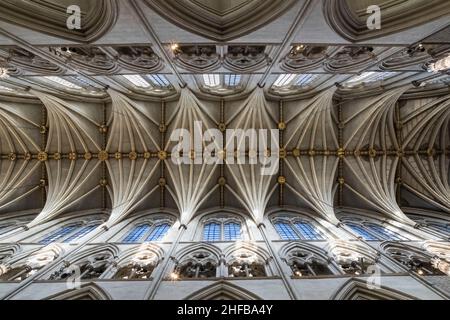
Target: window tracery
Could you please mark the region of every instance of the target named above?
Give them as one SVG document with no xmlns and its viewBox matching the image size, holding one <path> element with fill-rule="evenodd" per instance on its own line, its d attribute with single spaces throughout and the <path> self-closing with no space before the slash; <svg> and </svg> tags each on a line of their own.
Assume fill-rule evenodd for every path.
<svg viewBox="0 0 450 320">
<path fill-rule="evenodd" d="M 445 273 L 439 269 L 439 264 L 440 260 L 437 256 L 435 259 L 426 255 L 413 251 L 406 249 L 395 247 L 386 249 L 389 256 L 410 270 L 414 272 L 419 275 L 445 275 Z"/>
<path fill-rule="evenodd" d="M 207 242 L 226 241 L 235 241 L 242 240 L 243 236 L 242 235 L 241 221 L 235 218 L 231 217 L 213 217 L 215 218 L 206 219 L 203 223 L 203 227 L 202 240 Z"/>
<path fill-rule="evenodd" d="M 45 266 L 50 263 L 57 258 L 57 254 L 52 250 L 46 250 L 35 254 L 30 257 L 26 259 L 24 263 L 13 264 L 12 266 L 8 266 L 4 268 L 3 273 L 0 274 L 0 281 L 22 281 L 33 275 Z"/>
<path fill-rule="evenodd" d="M 214 255 L 206 251 L 196 251 L 183 259 L 176 267 L 174 272 L 182 279 L 196 278 L 207 278 L 216 277 L 217 271 L 218 262 L 214 256 Z"/>
<path fill-rule="evenodd" d="M 167 220 L 160 221 L 150 221 L 138 224 L 133 227 L 126 235 L 121 242 L 128 243 L 137 243 L 153 241 L 161 241 L 167 233 L 171 226 L 171 222 Z"/>
<path fill-rule="evenodd" d="M 275 228 L 282 240 L 325 240 L 324 235 L 317 229 L 315 225 L 310 222 L 306 220 L 295 217 L 294 218 L 284 217 L 278 217 L 272 220 L 272 221 Z"/>
<path fill-rule="evenodd" d="M 328 261 L 322 258 L 311 252 L 304 250 L 300 249 L 296 249 L 289 252 L 287 258 L 287 263 L 292 271 L 294 276 L 300 277 L 307 276 L 311 276 L 332 275 L 333 273 L 328 265 Z"/>
<path fill-rule="evenodd" d="M 265 261 L 255 253 L 248 250 L 237 250 L 231 257 L 230 261 L 228 263 L 228 277 L 245 277 L 249 278 L 254 277 L 266 277 L 267 275 L 265 264 Z"/>
<path fill-rule="evenodd" d="M 85 258 L 71 265 L 62 267 L 61 269 L 55 272 L 50 276 L 50 280 L 63 280 L 73 276 L 82 280 L 91 280 L 100 278 L 114 261 L 114 259 L 110 253 L 98 253 Z"/>
<path fill-rule="evenodd" d="M 406 237 L 392 230 L 388 227 L 383 226 L 363 219 L 349 218 L 346 217 L 341 220 L 347 226 L 348 226 L 355 235 L 365 240 L 372 241 L 388 240 L 393 241 L 405 241 L 410 240 Z"/>
<path fill-rule="evenodd" d="M 66 225 L 59 228 L 51 233 L 47 235 L 38 242 L 45 245 L 52 243 L 67 243 L 74 242 L 80 239 L 98 227 L 102 222 L 94 221 L 96 222 L 78 222 Z"/>
<path fill-rule="evenodd" d="M 333 251 L 334 259 L 339 266 L 341 270 L 344 274 L 351 275 L 355 275 L 372 274 L 375 270 L 374 268 L 377 262 L 377 261 L 370 257 L 356 251 L 343 248 L 338 248 Z"/>
<path fill-rule="evenodd" d="M 147 251 L 138 254 L 127 264 L 119 268 L 119 269 L 114 276 L 114 279 L 125 280 L 129 280 L 140 279 L 144 280 L 150 278 L 152 273 L 156 267 L 158 263 L 158 259 L 156 255 L 152 252 Z"/>
</svg>

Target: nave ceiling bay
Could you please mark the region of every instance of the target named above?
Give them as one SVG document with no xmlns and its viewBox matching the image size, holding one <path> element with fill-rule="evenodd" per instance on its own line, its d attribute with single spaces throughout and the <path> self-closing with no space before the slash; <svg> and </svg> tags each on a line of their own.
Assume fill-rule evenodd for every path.
<svg viewBox="0 0 450 320">
<path fill-rule="evenodd" d="M 3 214 L 31 209 L 38 213 L 30 226 L 50 220 L 71 210 L 104 208 L 110 212 L 109 224 L 113 224 L 136 211 L 164 207 L 177 209 L 184 224 L 199 212 L 211 207 L 236 207 L 247 212 L 255 221 L 260 221 L 268 208 L 275 206 L 293 206 L 305 208 L 334 223 L 338 223 L 333 211 L 338 207 L 349 206 L 374 210 L 384 217 L 412 224 L 402 211 L 402 206 L 432 209 L 449 213 L 450 209 L 448 189 L 450 96 L 406 100 L 402 98 L 410 87 L 400 87 L 375 96 L 336 101 L 336 89 L 329 89 L 312 98 L 294 101 L 275 101 L 267 99 L 261 88 L 256 89 L 244 100 L 215 102 L 199 99 L 186 87 L 177 101 L 157 102 L 136 100 L 112 89 L 107 90 L 109 101 L 98 103 L 63 99 L 42 91 L 30 90 L 28 94 L 40 100 L 31 103 L 4 101 L 0 102 L 0 118 L 3 124 L 0 137 L 1 157 L 1 180 L 0 209 Z M 203 129 L 280 129 L 281 146 L 279 151 L 280 165 L 274 175 L 260 175 L 260 164 L 223 164 L 175 164 L 170 154 L 177 142 L 168 140 L 173 131 L 181 128 L 193 131 L 193 123 L 185 120 L 202 121 Z M 195 160 L 202 152 L 195 152 L 189 156 Z M 251 151 L 247 144 L 247 158 Z"/>
</svg>

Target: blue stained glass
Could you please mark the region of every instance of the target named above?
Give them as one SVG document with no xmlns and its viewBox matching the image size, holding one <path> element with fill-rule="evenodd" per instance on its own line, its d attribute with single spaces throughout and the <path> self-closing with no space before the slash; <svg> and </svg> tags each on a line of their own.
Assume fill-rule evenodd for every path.
<svg viewBox="0 0 450 320">
<path fill-rule="evenodd" d="M 297 229 L 300 233 L 302 237 L 305 240 L 323 240 L 322 236 L 310 223 L 306 222 L 298 222 L 294 224 Z"/>
<path fill-rule="evenodd" d="M 221 237 L 221 225 L 217 223 L 209 223 L 204 226 L 203 235 L 203 240 L 211 242 L 212 241 L 220 241 Z"/>
<path fill-rule="evenodd" d="M 69 237 L 62 242 L 67 243 L 68 243 L 74 240 L 77 240 L 81 238 L 93 230 L 97 227 L 98 227 L 98 224 L 94 225 L 92 225 L 83 227 L 81 228 Z"/>
<path fill-rule="evenodd" d="M 366 226 L 371 230 L 374 232 L 376 232 L 382 239 L 387 240 L 407 240 L 406 238 L 401 236 L 394 232 L 382 226 L 371 224 L 367 224 Z"/>
<path fill-rule="evenodd" d="M 150 234 L 146 239 L 145 241 L 158 241 L 162 239 L 170 228 L 170 225 L 165 223 L 166 224 L 161 224 L 157 226 L 152 230 Z"/>
<path fill-rule="evenodd" d="M 132 231 L 124 238 L 123 242 L 128 243 L 136 243 L 149 231 L 150 227 L 150 225 L 146 224 L 144 225 L 142 225 L 134 227 Z"/>
<path fill-rule="evenodd" d="M 227 241 L 235 241 L 240 239 L 241 237 L 241 235 L 240 224 L 238 223 L 231 222 L 229 223 L 224 224 L 224 240 Z"/>
<path fill-rule="evenodd" d="M 370 233 L 364 228 L 358 225 L 347 223 L 346 225 L 350 227 L 351 229 L 365 240 L 380 240 L 374 236 Z"/>
<path fill-rule="evenodd" d="M 289 223 L 281 222 L 276 222 L 274 225 L 278 233 L 283 240 L 299 240 L 299 238 L 297 234 L 295 232 L 292 227 Z"/>
<path fill-rule="evenodd" d="M 59 229 L 59 230 L 48 236 L 39 242 L 41 244 L 47 244 L 58 241 L 59 240 L 66 236 L 75 230 L 80 226 L 78 225 L 74 225 L 70 226 L 66 226 Z"/>
</svg>

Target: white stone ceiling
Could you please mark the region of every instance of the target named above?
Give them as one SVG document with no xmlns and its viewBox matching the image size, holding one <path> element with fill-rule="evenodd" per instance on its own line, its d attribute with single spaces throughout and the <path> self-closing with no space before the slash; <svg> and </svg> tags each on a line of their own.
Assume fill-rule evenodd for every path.
<svg viewBox="0 0 450 320">
<path fill-rule="evenodd" d="M 290 1 L 269 14 L 270 3 L 262 0 L 249 2 L 262 8 L 253 15 L 259 19 L 243 24 L 238 33 L 215 13 L 208 17 L 218 28 L 213 34 L 189 24 L 189 18 L 172 24 L 173 11 L 161 15 L 161 1 L 103 1 L 85 12 L 89 16 L 96 16 L 102 23 L 89 25 L 77 33 L 36 22 L 24 28 L 24 22 L 34 18 L 34 12 L 21 7 L 16 17 L 7 16 L 8 0 L 0 17 L 0 66 L 8 70 L 9 77 L 0 79 L 0 210 L 4 215 L 32 208 L 36 215 L 30 227 L 70 211 L 92 208 L 107 209 L 111 225 L 140 210 L 163 207 L 176 208 L 180 213 L 182 223 L 186 223 L 201 210 L 213 207 L 238 207 L 258 222 L 268 207 L 282 205 L 306 208 L 335 224 L 335 208 L 350 206 L 374 210 L 384 217 L 412 224 L 402 211 L 403 206 L 429 207 L 446 213 L 450 212 L 449 163 L 449 73 L 427 73 L 426 65 L 450 53 L 448 16 L 430 14 L 420 24 L 412 25 L 399 19 L 397 27 L 390 21 L 386 33 L 369 38 L 341 24 L 340 10 L 327 17 L 327 1 Z M 174 165 L 169 156 L 174 143 L 167 140 L 175 128 L 192 129 L 194 120 L 202 120 L 205 128 L 280 129 L 280 165 L 275 176 L 260 176 L 253 165 Z M 250 13 L 237 1 L 218 8 L 221 13 L 245 17 Z M 56 9 L 47 19 L 58 21 L 63 14 Z M 446 13 L 450 6 L 434 1 Z M 203 2 L 185 0 L 191 5 L 202 6 Z M 422 3 L 425 13 L 429 7 Z"/>
</svg>

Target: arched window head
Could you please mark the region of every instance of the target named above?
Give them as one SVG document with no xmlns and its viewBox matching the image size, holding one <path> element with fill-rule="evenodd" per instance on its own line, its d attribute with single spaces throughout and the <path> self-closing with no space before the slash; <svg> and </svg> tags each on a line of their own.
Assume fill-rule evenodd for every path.
<svg viewBox="0 0 450 320">
<path fill-rule="evenodd" d="M 235 241 L 242 240 L 242 234 L 241 223 L 239 219 L 228 217 L 216 217 L 209 219 L 205 220 L 203 226 L 202 240 L 207 242 L 226 241 Z"/>
<path fill-rule="evenodd" d="M 144 252 L 137 255 L 127 264 L 119 268 L 119 269 L 114 276 L 114 279 L 124 280 L 143 279 L 149 279 L 158 262 L 157 256 L 152 252 Z"/>
<path fill-rule="evenodd" d="M 407 237 L 403 236 L 389 228 L 378 224 L 361 219 L 343 218 L 343 223 L 350 228 L 354 235 L 368 241 L 380 241 L 384 240 L 395 241 L 402 241 L 409 240 Z"/>
<path fill-rule="evenodd" d="M 174 273 L 178 275 L 179 278 L 209 278 L 216 277 L 216 271 L 218 263 L 214 255 L 208 252 L 199 251 L 194 253 L 193 253 L 183 259 L 176 267 Z"/>
<path fill-rule="evenodd" d="M 154 241 L 161 241 L 170 229 L 171 225 L 169 222 L 161 222 L 155 221 L 157 222 L 145 223 L 137 225 L 121 240 L 125 243 L 138 243 Z"/>
<path fill-rule="evenodd" d="M 39 243 L 46 245 L 52 243 L 66 243 L 75 242 L 83 237 L 95 229 L 100 225 L 100 222 L 88 223 L 84 223 L 81 222 L 61 227 L 49 235 L 42 239 Z"/>
<path fill-rule="evenodd" d="M 297 249 L 289 252 L 287 259 L 287 262 L 291 269 L 294 276 L 299 277 L 307 276 L 312 277 L 326 275 L 332 275 L 333 273 L 328 266 L 328 261 L 327 261 L 311 252 L 305 250 Z"/>
<path fill-rule="evenodd" d="M 267 275 L 265 263 L 259 256 L 254 253 L 250 251 L 244 250 L 239 250 L 233 254 L 228 265 L 228 277 L 266 277 Z"/>
<path fill-rule="evenodd" d="M 426 255 L 400 248 L 388 248 L 386 251 L 389 256 L 410 270 L 414 272 L 419 275 L 446 275 L 439 267 L 439 259 L 434 259 Z"/>
<path fill-rule="evenodd" d="M 408 215 L 411 219 L 421 226 L 432 230 L 441 234 L 443 239 L 447 240 L 450 236 L 450 222 L 443 220 L 429 217 L 423 216 Z"/>
<path fill-rule="evenodd" d="M 397 241 L 408 240 L 408 238 L 404 237 L 388 228 L 376 224 L 370 223 L 366 223 L 365 226 L 370 230 L 377 234 L 381 239 L 386 240 Z"/>
<path fill-rule="evenodd" d="M 33 275 L 45 266 L 53 261 L 57 256 L 54 251 L 50 250 L 37 253 L 28 258 L 23 264 L 11 267 L 11 268 L 8 267 L 0 276 L 0 281 L 22 281 Z"/>
<path fill-rule="evenodd" d="M 430 228 L 442 233 L 446 235 L 446 236 L 450 236 L 450 223 L 445 224 L 445 223 L 430 222 L 427 226 Z"/>
<path fill-rule="evenodd" d="M 377 261 L 371 258 L 361 254 L 358 252 L 341 248 L 340 248 L 333 251 L 334 256 L 337 263 L 345 274 L 352 275 L 372 274 L 376 270 L 375 266 Z"/>
<path fill-rule="evenodd" d="M 92 280 L 100 278 L 103 273 L 107 270 L 109 266 L 113 263 L 114 259 L 110 253 L 99 253 L 90 256 L 75 263 L 67 267 L 64 267 L 54 273 L 50 276 L 50 280 L 62 280 L 66 279 L 71 276 L 81 280 Z"/>
<path fill-rule="evenodd" d="M 324 235 L 310 222 L 303 219 L 287 217 L 279 217 L 272 220 L 275 228 L 282 240 L 293 240 L 291 241 L 300 240 L 325 240 Z"/>
</svg>

